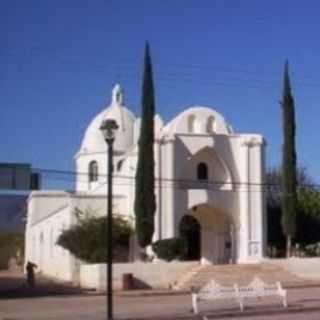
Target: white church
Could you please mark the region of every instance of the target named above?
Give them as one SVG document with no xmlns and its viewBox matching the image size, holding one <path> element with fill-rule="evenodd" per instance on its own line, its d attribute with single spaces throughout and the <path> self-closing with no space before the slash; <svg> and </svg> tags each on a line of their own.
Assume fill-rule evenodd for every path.
<svg viewBox="0 0 320 320">
<path fill-rule="evenodd" d="M 265 172 L 265 140 L 260 134 L 236 134 L 220 113 L 210 107 L 194 106 L 186 109 L 165 125 L 159 114 L 155 118 L 155 186 L 156 204 L 154 241 L 179 236 L 181 224 L 191 220 L 198 225 L 198 230 L 189 236 L 189 241 L 196 242 L 199 251 L 191 253 L 190 258 L 197 259 L 203 264 L 254 263 L 261 261 L 265 253 L 266 243 L 266 205 L 262 186 Z M 86 130 L 80 147 L 74 158 L 77 175 L 75 192 L 55 191 L 34 191 L 29 195 L 26 235 L 25 261 L 33 261 L 43 273 L 64 280 L 74 280 L 79 272 L 81 262 L 76 259 L 67 251 L 55 244 L 61 232 L 78 222 L 75 212 L 77 209 L 94 212 L 99 215 L 106 215 L 107 187 L 106 183 L 107 165 L 107 147 L 100 129 L 102 121 L 106 119 L 114 119 L 118 125 L 114 146 L 114 157 L 113 212 L 134 221 L 134 211 L 135 179 L 137 159 L 137 144 L 140 128 L 140 120 L 124 104 L 124 95 L 120 86 L 116 85 L 112 92 L 111 103 L 93 119 Z M 131 246 L 130 258 L 135 259 L 135 246 Z"/>
</svg>

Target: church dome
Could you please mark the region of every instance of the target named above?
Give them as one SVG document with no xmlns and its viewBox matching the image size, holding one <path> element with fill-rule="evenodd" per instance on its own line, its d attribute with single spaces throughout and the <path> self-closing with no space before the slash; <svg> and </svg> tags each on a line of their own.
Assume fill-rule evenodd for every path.
<svg viewBox="0 0 320 320">
<path fill-rule="evenodd" d="M 136 119 L 133 113 L 123 105 L 123 92 L 120 86 L 117 84 L 112 91 L 112 100 L 110 106 L 98 114 L 91 122 L 85 132 L 80 149 L 80 153 L 84 153 L 105 152 L 106 150 L 106 142 L 105 142 L 100 129 L 103 120 L 110 119 L 114 119 L 117 123 L 119 127 L 116 133 L 114 145 L 114 151 L 120 153 L 125 152 L 133 143 L 133 133 L 134 123 Z"/>
<path fill-rule="evenodd" d="M 223 116 L 212 108 L 200 106 L 195 106 L 187 109 L 181 113 L 172 120 L 164 127 L 163 132 L 171 134 L 224 134 L 226 135 L 233 134 L 233 130 L 231 126 L 227 123 Z"/>
</svg>

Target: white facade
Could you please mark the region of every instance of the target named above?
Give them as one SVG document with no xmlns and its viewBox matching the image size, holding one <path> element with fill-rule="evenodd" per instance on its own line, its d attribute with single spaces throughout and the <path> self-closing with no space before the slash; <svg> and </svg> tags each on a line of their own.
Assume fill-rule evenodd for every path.
<svg viewBox="0 0 320 320">
<path fill-rule="evenodd" d="M 195 106 L 185 110 L 166 125 L 159 116 L 155 116 L 155 192 L 157 204 L 154 240 L 169 238 L 179 236 L 179 226 L 184 216 L 191 215 L 198 221 L 201 231 L 201 244 L 200 253 L 202 263 L 239 263 L 258 262 L 264 256 L 265 244 L 265 202 L 262 185 L 264 178 L 265 162 L 264 155 L 265 144 L 262 135 L 252 134 L 237 134 L 219 113 L 209 107 Z M 61 230 L 77 222 L 74 216 L 75 207 L 85 211 L 89 207 L 100 214 L 105 214 L 106 201 L 107 147 L 99 128 L 103 120 L 107 118 L 116 120 L 119 126 L 114 145 L 114 212 L 128 217 L 134 221 L 134 212 L 135 178 L 137 159 L 137 144 L 141 122 L 123 105 L 123 94 L 120 86 L 116 85 L 112 93 L 112 104 L 95 117 L 86 130 L 80 149 L 75 156 L 77 176 L 76 193 L 39 191 L 31 193 L 29 200 L 26 236 L 26 260 L 31 260 L 38 264 L 43 272 L 68 280 L 76 280 L 80 264 L 66 251 L 54 244 Z"/>
</svg>

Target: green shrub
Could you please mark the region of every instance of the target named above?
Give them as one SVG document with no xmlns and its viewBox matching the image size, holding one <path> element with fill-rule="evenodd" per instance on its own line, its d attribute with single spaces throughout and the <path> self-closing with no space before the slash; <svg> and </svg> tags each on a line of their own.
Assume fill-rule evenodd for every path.
<svg viewBox="0 0 320 320">
<path fill-rule="evenodd" d="M 3 269 L 7 269 L 8 267 L 8 262 L 11 257 L 20 258 L 20 261 L 18 258 L 18 264 L 22 264 L 22 257 L 24 249 L 24 235 L 23 233 L 13 232 L 4 232 L 0 233 L 0 270 Z M 17 257 L 18 252 L 20 255 L 20 257 Z"/>
<path fill-rule="evenodd" d="M 4 270 L 8 268 L 8 262 L 10 258 L 10 257 L 14 256 L 14 253 L 10 247 L 11 246 L 5 245 L 7 246 L 1 246 L 0 248 L 1 252 L 0 257 L 0 270 Z"/>
<path fill-rule="evenodd" d="M 105 217 L 88 217 L 85 219 L 79 220 L 79 224 L 74 226 L 69 229 L 64 231 L 59 237 L 57 241 L 57 244 L 68 250 L 79 259 L 92 263 L 99 263 L 106 262 L 107 252 L 107 218 Z M 117 215 L 116 217 L 113 217 L 113 237 L 112 242 L 114 258 L 115 261 L 125 261 L 128 255 L 129 239 L 132 232 L 131 227 L 127 221 Z"/>
<path fill-rule="evenodd" d="M 153 250 L 156 254 L 158 258 L 168 261 L 171 261 L 175 259 L 180 259 L 185 255 L 186 251 L 186 243 L 184 239 L 178 238 L 171 238 L 169 239 L 165 239 L 157 241 L 152 244 L 152 248 Z"/>
<path fill-rule="evenodd" d="M 320 243 L 313 243 L 315 244 L 310 244 L 305 246 L 304 251 L 306 256 L 313 257 L 315 257 L 320 256 Z"/>
</svg>

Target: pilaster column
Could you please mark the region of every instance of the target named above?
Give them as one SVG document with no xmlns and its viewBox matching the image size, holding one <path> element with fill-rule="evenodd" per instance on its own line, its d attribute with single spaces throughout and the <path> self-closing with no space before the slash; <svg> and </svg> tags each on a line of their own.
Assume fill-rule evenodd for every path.
<svg viewBox="0 0 320 320">
<path fill-rule="evenodd" d="M 266 239 L 266 218 L 265 216 L 266 212 L 265 191 L 264 178 L 265 168 L 264 149 L 265 145 L 265 141 L 261 138 L 262 139 L 255 139 L 252 144 L 252 147 L 254 154 L 255 163 L 257 167 L 255 168 L 254 191 L 255 189 L 254 196 L 252 200 L 253 206 L 253 210 L 255 213 L 255 218 L 254 222 L 255 226 L 255 232 L 251 240 L 251 244 L 250 245 L 252 250 L 251 254 L 254 258 L 259 259 L 263 257 L 265 253 Z"/>
<path fill-rule="evenodd" d="M 243 204 L 240 210 L 247 210 L 241 213 L 241 225 L 243 227 L 241 231 L 245 234 L 241 234 L 243 242 L 241 245 L 243 251 L 242 259 L 246 259 L 250 261 L 260 260 L 263 255 L 265 231 L 266 231 L 264 226 L 265 222 L 264 216 L 265 212 L 265 208 L 263 182 L 264 165 L 263 152 L 264 141 L 262 137 L 257 136 L 248 139 L 244 141 L 243 145 L 246 151 L 244 153 L 245 162 L 247 165 L 243 176 L 247 177 L 244 183 L 246 186 L 246 191 L 241 191 L 246 195 L 242 196 Z"/>
<path fill-rule="evenodd" d="M 163 176 L 162 172 L 163 170 L 163 161 L 166 159 L 163 156 L 164 147 L 166 140 L 166 136 L 164 135 L 155 141 L 155 146 L 154 150 L 155 154 L 155 190 L 156 202 L 155 225 L 154 241 L 160 240 L 163 238 L 162 233 L 163 227 L 162 229 L 163 221 L 163 196 L 166 192 L 163 192 L 163 180 L 162 182 Z"/>
<path fill-rule="evenodd" d="M 163 210 L 163 214 L 164 222 L 162 226 L 164 237 L 170 238 L 175 236 L 175 226 L 176 222 L 175 215 L 175 190 L 176 186 L 175 179 L 176 179 L 175 172 L 175 141 L 174 137 L 168 137 L 165 143 L 165 158 L 165 162 L 163 166 L 166 170 L 166 174 L 163 174 L 164 178 L 162 185 L 163 188 L 165 188 L 165 198 L 163 202 L 165 205 L 166 210 Z"/>
<path fill-rule="evenodd" d="M 248 140 L 244 140 L 241 145 L 241 183 L 238 190 L 239 194 L 240 202 L 240 226 L 237 237 L 238 241 L 238 262 L 243 262 L 247 261 L 248 255 L 248 244 L 250 236 L 250 231 L 249 227 L 250 223 L 249 221 L 250 217 L 249 210 L 249 195 L 250 177 L 250 173 L 249 171 L 250 167 L 249 150 L 250 144 Z"/>
</svg>

